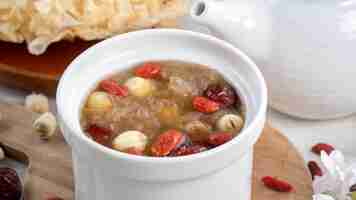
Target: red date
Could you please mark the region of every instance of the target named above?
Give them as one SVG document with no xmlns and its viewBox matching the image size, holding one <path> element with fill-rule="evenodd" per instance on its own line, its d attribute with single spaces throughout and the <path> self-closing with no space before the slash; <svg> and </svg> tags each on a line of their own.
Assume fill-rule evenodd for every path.
<svg viewBox="0 0 356 200">
<path fill-rule="evenodd" d="M 20 200 L 22 193 L 22 185 L 20 179 L 17 174 L 16 171 L 10 168 L 4 167 L 5 168 L 0 168 L 0 200 Z"/>
<path fill-rule="evenodd" d="M 101 144 L 105 144 L 109 141 L 111 134 L 111 130 L 106 128 L 100 127 L 96 125 L 90 125 L 87 131 L 92 138 L 97 142 Z"/>
<path fill-rule="evenodd" d="M 218 103 L 223 107 L 227 107 L 232 105 L 236 103 L 237 99 L 237 96 L 233 88 L 232 88 L 228 86 L 224 86 L 217 84 L 213 84 L 215 85 L 211 85 L 204 91 L 204 95 L 209 99 Z"/>
<path fill-rule="evenodd" d="M 233 139 L 233 135 L 230 133 L 226 132 L 223 132 L 219 133 L 214 133 L 209 135 L 208 139 L 208 143 L 213 146 L 218 146 L 223 144 Z"/>
<path fill-rule="evenodd" d="M 208 150 L 207 148 L 201 145 L 194 145 L 190 146 L 185 146 L 178 149 L 178 150 L 171 154 L 173 156 L 181 156 L 194 154 L 202 152 Z"/>
</svg>

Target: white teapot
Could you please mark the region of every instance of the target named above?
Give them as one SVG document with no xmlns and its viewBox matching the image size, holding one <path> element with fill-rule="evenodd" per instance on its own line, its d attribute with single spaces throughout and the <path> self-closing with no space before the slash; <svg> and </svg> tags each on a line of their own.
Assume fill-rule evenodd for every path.
<svg viewBox="0 0 356 200">
<path fill-rule="evenodd" d="M 266 79 L 269 91 L 270 105 L 277 110 L 298 117 L 313 119 L 326 119 L 344 116 L 356 112 L 356 0 L 350 0 L 227 0 L 223 1 L 205 0 L 197 0 L 191 7 L 192 20 L 208 27 L 214 35 L 228 41 L 245 52 L 256 62 Z"/>
</svg>

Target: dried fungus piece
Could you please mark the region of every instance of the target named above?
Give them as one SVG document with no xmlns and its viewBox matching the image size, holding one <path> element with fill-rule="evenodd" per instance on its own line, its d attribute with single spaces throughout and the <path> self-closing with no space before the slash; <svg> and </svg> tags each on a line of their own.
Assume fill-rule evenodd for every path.
<svg viewBox="0 0 356 200">
<path fill-rule="evenodd" d="M 49 140 L 54 135 L 56 131 L 57 125 L 56 117 L 51 113 L 49 112 L 47 112 L 43 114 L 33 122 L 33 127 L 36 133 L 38 133 L 41 139 L 45 140 Z"/>
<path fill-rule="evenodd" d="M 49 102 L 48 98 L 44 95 L 42 94 L 38 94 L 34 93 L 27 96 L 26 95 L 25 102 L 25 108 L 31 111 L 42 114 L 43 113 L 49 112 Z"/>
</svg>

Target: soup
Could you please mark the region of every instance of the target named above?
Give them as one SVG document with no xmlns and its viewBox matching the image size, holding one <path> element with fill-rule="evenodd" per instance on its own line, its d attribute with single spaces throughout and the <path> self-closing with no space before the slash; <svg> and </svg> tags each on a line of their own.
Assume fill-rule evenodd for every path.
<svg viewBox="0 0 356 200">
<path fill-rule="evenodd" d="M 140 64 L 128 70 L 117 73 L 104 80 L 100 81 L 97 86 L 89 95 L 82 110 L 81 125 L 84 132 L 95 141 L 110 148 L 126 153 L 144 156 L 167 157 L 188 155 L 206 151 L 228 142 L 240 133 L 244 124 L 244 116 L 241 101 L 236 91 L 223 77 L 219 72 L 206 66 L 189 63 L 173 61 L 164 61 L 160 62 L 148 62 Z"/>
</svg>

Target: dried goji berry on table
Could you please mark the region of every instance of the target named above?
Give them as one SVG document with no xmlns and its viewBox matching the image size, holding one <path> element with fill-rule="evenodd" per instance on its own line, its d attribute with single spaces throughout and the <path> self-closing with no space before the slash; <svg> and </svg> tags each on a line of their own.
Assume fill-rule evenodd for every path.
<svg viewBox="0 0 356 200">
<path fill-rule="evenodd" d="M 214 133 L 209 135 L 208 140 L 208 142 L 210 145 L 217 146 L 221 145 L 233 139 L 233 135 L 231 133 L 227 132 L 217 132 L 219 133 Z"/>
<path fill-rule="evenodd" d="M 0 199 L 3 200 L 18 200 L 21 198 L 22 192 L 22 185 L 20 179 L 17 174 L 17 172 L 13 169 L 6 167 L 2 167 L 4 168 L 0 168 Z"/>
<path fill-rule="evenodd" d="M 266 176 L 262 178 L 262 180 L 263 184 L 270 189 L 275 190 L 273 191 L 284 192 L 291 192 L 293 190 L 293 186 L 288 183 L 288 182 L 278 179 L 274 177 L 268 176 Z"/>
<path fill-rule="evenodd" d="M 218 103 L 223 107 L 231 106 L 237 102 L 238 98 L 236 94 L 234 89 L 226 85 L 214 84 L 214 85 L 207 86 L 209 87 L 204 91 L 204 95 L 209 99 L 214 101 Z"/>
<path fill-rule="evenodd" d="M 165 132 L 158 136 L 154 142 L 153 143 L 150 150 L 153 156 L 160 156 L 160 157 L 169 155 L 173 150 L 175 150 L 181 146 L 184 138 L 184 134 L 176 130 L 172 129 Z"/>
<path fill-rule="evenodd" d="M 108 142 L 110 138 L 111 134 L 112 133 L 110 129 L 97 126 L 98 125 L 92 124 L 94 125 L 90 125 L 86 131 L 87 132 L 88 132 L 91 137 L 97 142 L 101 144 L 104 144 Z"/>
<path fill-rule="evenodd" d="M 218 111 L 220 108 L 219 103 L 213 101 L 205 97 L 199 96 L 193 98 L 193 105 L 194 109 L 200 112 L 205 113 L 212 113 Z"/>
<path fill-rule="evenodd" d="M 191 146 L 185 146 L 180 148 L 176 151 L 171 154 L 171 156 L 181 156 L 194 154 L 202 152 L 208 150 L 207 148 L 201 145 L 195 145 Z"/>
<path fill-rule="evenodd" d="M 321 151 L 325 151 L 328 155 L 334 150 L 334 147 L 332 145 L 325 143 L 317 143 L 319 144 L 315 144 L 312 148 L 311 151 L 315 153 L 316 154 L 320 155 L 321 153 Z"/>
<path fill-rule="evenodd" d="M 308 168 L 311 174 L 313 181 L 315 177 L 316 176 L 322 176 L 323 174 L 321 169 L 315 161 L 309 161 L 307 167 L 308 165 Z"/>
<path fill-rule="evenodd" d="M 128 96 L 128 88 L 126 86 L 120 85 L 114 80 L 110 79 L 108 79 L 100 82 L 100 87 L 105 91 L 110 94 L 121 97 L 125 97 Z"/>
<path fill-rule="evenodd" d="M 148 78 L 152 79 L 155 78 L 159 78 L 160 76 L 161 68 L 160 64 L 156 63 L 148 62 L 149 63 L 144 63 L 144 64 L 135 69 L 135 75 L 144 78 Z"/>
</svg>

